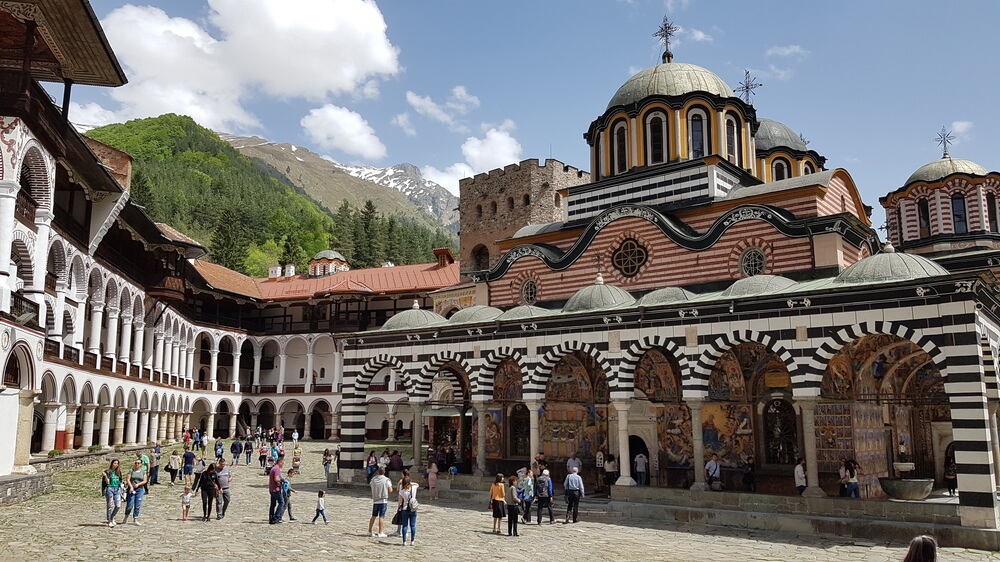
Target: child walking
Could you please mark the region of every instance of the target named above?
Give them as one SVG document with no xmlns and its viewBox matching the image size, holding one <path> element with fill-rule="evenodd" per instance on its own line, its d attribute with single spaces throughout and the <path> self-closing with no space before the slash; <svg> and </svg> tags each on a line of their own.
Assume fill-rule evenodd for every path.
<svg viewBox="0 0 1000 562">
<path fill-rule="evenodd" d="M 180 496 L 182 505 L 182 521 L 189 521 L 189 511 L 191 504 L 193 496 L 194 495 L 190 486 L 185 486 L 184 491 Z"/>
<path fill-rule="evenodd" d="M 324 497 L 325 493 L 322 489 L 318 493 L 318 498 L 316 508 L 316 513 L 312 522 L 315 526 L 317 520 L 321 515 L 325 524 L 329 524 L 325 512 L 325 501 Z"/>
</svg>

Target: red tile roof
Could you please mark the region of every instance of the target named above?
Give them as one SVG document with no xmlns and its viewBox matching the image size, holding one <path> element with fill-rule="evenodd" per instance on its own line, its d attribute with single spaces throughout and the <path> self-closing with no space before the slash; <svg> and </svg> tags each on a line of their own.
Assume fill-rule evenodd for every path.
<svg viewBox="0 0 1000 562">
<path fill-rule="evenodd" d="M 233 293 L 260 299 L 261 295 L 253 278 L 211 262 L 195 260 L 194 265 L 195 269 L 211 287 Z"/>
<path fill-rule="evenodd" d="M 256 279 L 255 283 L 263 300 L 284 300 L 299 299 L 336 294 L 387 294 L 431 291 L 453 285 L 459 281 L 459 263 L 455 262 L 445 267 L 439 267 L 437 263 L 430 263 L 378 268 L 357 269 L 317 278 L 311 278 L 306 275 L 273 279 Z"/>
<path fill-rule="evenodd" d="M 191 238 L 185 235 L 173 227 L 165 223 L 155 223 L 158 229 L 169 239 L 191 245 L 199 246 L 205 248 L 202 244 Z"/>
</svg>

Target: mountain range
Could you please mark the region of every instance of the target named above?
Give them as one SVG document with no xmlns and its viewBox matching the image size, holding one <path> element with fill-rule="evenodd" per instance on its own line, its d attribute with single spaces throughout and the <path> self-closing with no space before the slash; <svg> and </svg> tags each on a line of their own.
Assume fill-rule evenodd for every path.
<svg viewBox="0 0 1000 562">
<path fill-rule="evenodd" d="M 265 168 L 275 178 L 296 188 L 331 211 L 336 210 L 345 199 L 356 208 L 363 207 L 366 200 L 372 200 L 381 211 L 388 214 L 400 213 L 431 227 L 443 226 L 453 232 L 458 232 L 458 198 L 442 186 L 423 178 L 418 168 L 412 164 L 404 163 L 385 168 L 346 165 L 338 163 L 304 148 L 292 144 L 275 142 L 256 136 L 239 136 L 220 132 L 219 137 L 228 142 L 238 151 Z"/>
</svg>

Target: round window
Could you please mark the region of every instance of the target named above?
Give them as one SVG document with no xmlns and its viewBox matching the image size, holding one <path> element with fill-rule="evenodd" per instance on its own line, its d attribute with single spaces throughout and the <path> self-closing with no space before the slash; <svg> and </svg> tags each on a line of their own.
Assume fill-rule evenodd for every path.
<svg viewBox="0 0 1000 562">
<path fill-rule="evenodd" d="M 534 305 L 537 300 L 538 292 L 537 281 L 533 278 L 527 278 L 521 284 L 519 292 L 519 296 L 522 304 L 527 305 Z"/>
<path fill-rule="evenodd" d="M 749 248 L 743 252 L 740 258 L 740 268 L 741 272 L 744 277 L 750 277 L 764 273 L 766 266 L 766 257 L 762 250 L 758 248 Z"/>
<path fill-rule="evenodd" d="M 628 238 L 622 242 L 612 255 L 612 265 L 625 277 L 634 277 L 639 273 L 642 267 L 646 263 L 648 256 L 648 252 L 639 242 L 632 238 Z"/>
</svg>

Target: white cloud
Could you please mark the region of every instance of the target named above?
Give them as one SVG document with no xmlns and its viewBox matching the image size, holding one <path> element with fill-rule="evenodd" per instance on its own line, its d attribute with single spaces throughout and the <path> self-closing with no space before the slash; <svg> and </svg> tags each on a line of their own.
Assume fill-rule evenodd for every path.
<svg viewBox="0 0 1000 562">
<path fill-rule="evenodd" d="M 461 148 L 465 161 L 453 164 L 442 170 L 429 166 L 422 167 L 421 173 L 424 177 L 458 194 L 458 183 L 460 179 L 520 161 L 522 149 L 520 143 L 508 132 L 516 126 L 511 120 L 505 120 L 503 125 L 488 129 L 482 138 L 468 137 Z"/>
<path fill-rule="evenodd" d="M 773 64 L 769 64 L 767 69 L 750 69 L 753 78 L 762 79 L 773 79 L 783 81 L 789 80 L 793 75 L 793 70 L 779 67 Z"/>
<path fill-rule="evenodd" d="M 369 99 L 378 95 L 378 80 L 399 73 L 398 52 L 387 39 L 385 22 L 375 3 L 365 0 L 302 0 L 292 3 L 279 0 L 209 0 L 208 24 L 170 15 L 160 8 L 127 4 L 113 11 L 101 22 L 130 79 L 130 83 L 109 93 L 121 106 L 113 109 L 117 120 L 158 115 L 171 112 L 190 115 L 200 123 L 213 129 L 243 132 L 261 127 L 259 119 L 246 108 L 247 101 L 261 94 L 279 99 L 296 98 L 325 101 L 329 96 L 346 93 Z"/>
<path fill-rule="evenodd" d="M 409 113 L 404 112 L 393 117 L 392 124 L 398 127 L 408 136 L 414 137 L 418 134 L 412 124 Z"/>
<path fill-rule="evenodd" d="M 970 121 L 954 121 L 951 125 L 953 132 L 958 135 L 964 134 L 970 131 L 973 127 L 974 123 Z"/>
<path fill-rule="evenodd" d="M 665 7 L 668 13 L 672 13 L 678 10 L 683 10 L 687 8 L 690 4 L 692 0 L 665 0 Z"/>
<path fill-rule="evenodd" d="M 450 130 L 462 133 L 468 132 L 468 127 L 457 119 L 466 114 L 471 110 L 480 107 L 480 100 L 475 96 L 469 93 L 464 86 L 459 85 L 453 88 L 450 95 L 443 105 L 436 102 L 429 96 L 421 96 L 411 91 L 406 91 L 406 99 L 408 103 L 418 114 L 447 125 Z"/>
<path fill-rule="evenodd" d="M 330 104 L 314 109 L 301 120 L 300 124 L 310 139 L 322 148 L 336 150 L 370 159 L 378 159 L 386 156 L 386 149 L 370 125 L 358 114 L 348 109 Z"/>
<path fill-rule="evenodd" d="M 464 115 L 471 109 L 480 107 L 480 100 L 476 96 L 469 94 L 464 86 L 457 86 L 452 90 L 452 94 L 446 104 L 451 109 L 456 113 Z"/>
<path fill-rule="evenodd" d="M 706 33 L 700 30 L 692 28 L 688 33 L 691 39 L 696 42 L 712 42 L 713 38 Z"/>
<path fill-rule="evenodd" d="M 103 107 L 97 103 L 91 102 L 82 105 L 76 102 L 70 102 L 69 115 L 71 121 L 79 131 L 85 131 L 117 121 L 117 117 L 114 112 Z"/>
<path fill-rule="evenodd" d="M 765 51 L 765 56 L 770 57 L 774 56 L 785 57 L 792 57 L 803 58 L 809 55 L 811 52 L 798 45 L 789 45 L 785 46 L 772 46 Z"/>
<path fill-rule="evenodd" d="M 428 96 L 421 96 L 411 91 L 406 91 L 406 99 L 409 105 L 419 114 L 450 126 L 454 126 L 454 121 L 450 114 Z"/>
</svg>

